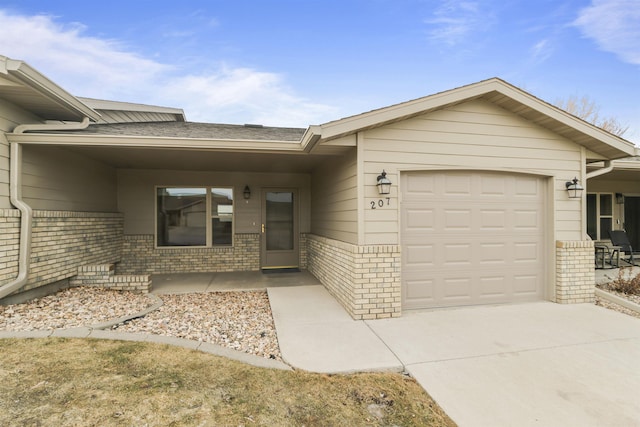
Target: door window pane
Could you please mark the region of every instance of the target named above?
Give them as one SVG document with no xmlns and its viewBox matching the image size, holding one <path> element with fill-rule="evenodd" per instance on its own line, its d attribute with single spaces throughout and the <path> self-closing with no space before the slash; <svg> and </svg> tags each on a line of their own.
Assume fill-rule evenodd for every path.
<svg viewBox="0 0 640 427">
<path fill-rule="evenodd" d="M 294 246 L 294 228 L 293 217 L 294 209 L 292 192 L 268 192 L 266 195 L 266 246 L 267 250 L 292 250 Z"/>
<path fill-rule="evenodd" d="M 206 246 L 206 191 L 202 188 L 158 188 L 157 193 L 157 246 Z"/>
<path fill-rule="evenodd" d="M 211 223 L 212 243 L 215 246 L 231 246 L 233 242 L 233 188 L 212 188 L 211 193 L 212 219 Z"/>
</svg>

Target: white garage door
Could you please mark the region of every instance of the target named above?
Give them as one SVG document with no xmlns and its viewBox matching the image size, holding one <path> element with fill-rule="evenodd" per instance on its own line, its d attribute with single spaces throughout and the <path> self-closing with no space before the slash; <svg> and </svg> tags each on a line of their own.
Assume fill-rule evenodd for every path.
<svg viewBox="0 0 640 427">
<path fill-rule="evenodd" d="M 415 172 L 402 174 L 402 292 L 403 308 L 408 309 L 527 301 L 542 299 L 545 274 L 545 223 L 544 219 L 545 181 L 538 177 L 487 172 L 444 171 L 440 172 Z"/>
</svg>

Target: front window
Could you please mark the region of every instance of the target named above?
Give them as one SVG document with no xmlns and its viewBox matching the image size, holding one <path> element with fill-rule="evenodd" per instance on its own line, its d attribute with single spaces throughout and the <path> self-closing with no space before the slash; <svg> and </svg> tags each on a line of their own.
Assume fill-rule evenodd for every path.
<svg viewBox="0 0 640 427">
<path fill-rule="evenodd" d="M 233 188 L 177 187 L 158 187 L 156 207 L 157 215 L 157 246 L 231 246 L 233 241 Z"/>
<path fill-rule="evenodd" d="M 591 193 L 587 195 L 587 232 L 593 241 L 609 239 L 609 233 L 612 229 L 613 221 L 613 194 L 609 193 Z"/>
</svg>

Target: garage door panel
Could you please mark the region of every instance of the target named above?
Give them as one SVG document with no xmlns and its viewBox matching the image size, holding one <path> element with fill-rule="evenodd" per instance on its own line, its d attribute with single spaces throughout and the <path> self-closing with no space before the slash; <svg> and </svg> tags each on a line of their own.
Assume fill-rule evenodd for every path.
<svg viewBox="0 0 640 427">
<path fill-rule="evenodd" d="M 447 301 L 455 301 L 459 303 L 463 301 L 467 301 L 471 299 L 472 283 L 472 279 L 467 276 L 461 276 L 457 277 L 446 277 L 441 280 L 443 284 L 442 289 L 443 293 L 442 300 Z"/>
<path fill-rule="evenodd" d="M 472 245 L 469 243 L 454 243 L 450 244 L 446 244 L 442 245 L 443 249 L 442 251 L 443 257 L 441 264 L 443 268 L 456 268 L 469 266 L 473 264 L 473 258 Z"/>
<path fill-rule="evenodd" d="M 435 300 L 435 290 L 434 281 L 430 279 L 426 279 L 424 280 L 408 281 L 408 290 L 407 299 L 413 302 L 420 304 L 432 302 Z"/>
<path fill-rule="evenodd" d="M 503 232 L 507 230 L 508 226 L 508 222 L 507 217 L 508 211 L 504 210 L 490 209 L 479 209 L 479 228 L 481 231 L 492 232 Z"/>
<path fill-rule="evenodd" d="M 537 230 L 540 228 L 542 220 L 541 216 L 540 209 L 533 209 L 529 210 L 513 210 L 513 227 L 518 230 Z"/>
<path fill-rule="evenodd" d="M 433 226 L 434 222 L 434 209 L 415 207 L 417 208 L 407 208 L 403 213 L 403 226 L 405 232 L 432 231 L 434 230 Z"/>
<path fill-rule="evenodd" d="M 442 172 L 403 174 L 402 230 L 402 264 L 403 307 L 408 308 L 420 308 L 535 300 L 543 297 L 545 235 L 544 230 L 544 208 L 545 186 L 542 178 L 486 172 Z M 428 192 L 418 190 L 423 179 L 431 186 Z M 411 192 L 403 191 L 407 182 L 411 182 Z M 426 285 L 429 289 L 417 289 Z"/>
<path fill-rule="evenodd" d="M 518 176 L 514 178 L 515 187 L 514 188 L 514 195 L 523 198 L 528 198 L 532 200 L 539 200 L 541 193 L 541 186 L 540 179 L 536 177 Z"/>
<path fill-rule="evenodd" d="M 439 186 L 436 182 L 437 175 L 425 176 L 407 175 L 403 189 L 404 194 L 413 198 L 428 197 L 436 196 Z"/>
<path fill-rule="evenodd" d="M 435 254 L 434 245 L 428 244 L 409 244 L 405 246 L 405 263 L 408 267 L 416 269 L 427 267 L 432 267 L 436 264 L 434 258 Z"/>
<path fill-rule="evenodd" d="M 506 282 L 506 278 L 502 275 L 497 276 L 483 277 L 479 278 L 479 285 L 478 287 L 479 297 L 483 298 L 491 298 L 496 297 L 500 298 L 508 293 L 508 286 Z"/>
<path fill-rule="evenodd" d="M 480 177 L 480 185 L 479 194 L 482 196 L 497 196 L 503 198 L 508 195 L 507 182 L 499 176 L 493 176 L 485 175 Z"/>
<path fill-rule="evenodd" d="M 520 274 L 522 275 L 515 274 L 513 281 L 513 290 L 515 294 L 525 296 L 534 296 L 541 297 L 540 287 L 541 277 L 534 275 Z"/>
<path fill-rule="evenodd" d="M 471 195 L 472 189 L 472 181 L 471 177 L 466 174 L 455 174 L 448 174 L 442 175 L 443 177 L 444 184 L 442 187 L 442 194 L 448 196 L 456 196 Z"/>
<path fill-rule="evenodd" d="M 513 254 L 515 263 L 535 263 L 542 262 L 541 255 L 542 257 L 540 245 L 536 242 L 517 242 L 513 244 L 514 250 Z"/>
<path fill-rule="evenodd" d="M 479 261 L 478 262 L 482 265 L 494 265 L 499 264 L 504 265 L 509 256 L 508 245 L 502 242 L 488 243 L 482 243 L 482 242 L 478 244 L 479 249 L 478 254 Z"/>
<path fill-rule="evenodd" d="M 472 228 L 472 213 L 470 209 L 446 209 L 442 211 L 443 218 L 444 231 L 470 231 Z"/>
</svg>

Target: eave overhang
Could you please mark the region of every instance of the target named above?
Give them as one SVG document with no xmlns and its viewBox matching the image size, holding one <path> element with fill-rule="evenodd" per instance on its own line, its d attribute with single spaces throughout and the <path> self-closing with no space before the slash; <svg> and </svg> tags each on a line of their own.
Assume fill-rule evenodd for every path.
<svg viewBox="0 0 640 427">
<path fill-rule="evenodd" d="M 482 99 L 495 104 L 536 124 L 552 131 L 582 146 L 605 159 L 618 159 L 634 155 L 636 151 L 634 144 L 603 130 L 512 85 L 498 78 L 494 78 L 484 81 L 417 99 L 319 125 L 308 131 L 307 139 L 322 143 L 351 134 L 389 124 L 477 99 Z"/>
<path fill-rule="evenodd" d="M 112 147 L 199 150 L 239 152 L 290 153 L 306 153 L 300 141 L 277 141 L 225 139 L 183 138 L 110 135 L 95 135 L 60 133 L 53 134 L 49 133 L 26 133 L 18 134 L 10 133 L 5 135 L 9 141 L 27 145 L 34 145 L 70 147 Z"/>
<path fill-rule="evenodd" d="M 94 121 L 98 121 L 100 114 L 86 105 L 23 61 L 15 60 L 0 55 L 0 97 L 40 117 L 44 120 L 69 121 L 81 121 L 85 116 Z"/>
</svg>

